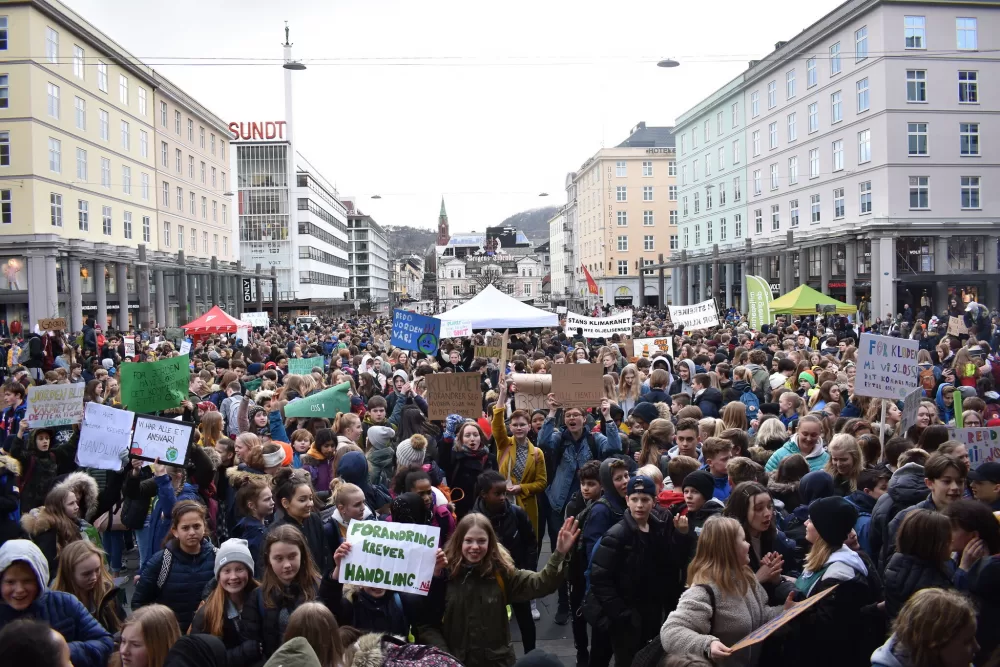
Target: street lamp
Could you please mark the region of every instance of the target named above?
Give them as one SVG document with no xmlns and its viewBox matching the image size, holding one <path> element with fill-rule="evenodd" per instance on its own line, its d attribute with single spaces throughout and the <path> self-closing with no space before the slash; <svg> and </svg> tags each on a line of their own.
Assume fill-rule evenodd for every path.
<svg viewBox="0 0 1000 667">
<path fill-rule="evenodd" d="M 539 193 L 538 197 L 547 197 L 550 195 L 546 192 L 543 192 Z"/>
<path fill-rule="evenodd" d="M 375 194 L 371 196 L 371 199 L 375 200 L 379 200 L 383 198 L 378 194 Z"/>
<path fill-rule="evenodd" d="M 671 58 L 666 58 L 657 62 L 657 67 L 668 68 L 674 68 L 679 66 L 680 64 L 679 62 Z"/>
<path fill-rule="evenodd" d="M 283 68 L 288 70 L 299 71 L 305 70 L 308 68 L 300 61 L 286 61 L 282 66 Z"/>
</svg>

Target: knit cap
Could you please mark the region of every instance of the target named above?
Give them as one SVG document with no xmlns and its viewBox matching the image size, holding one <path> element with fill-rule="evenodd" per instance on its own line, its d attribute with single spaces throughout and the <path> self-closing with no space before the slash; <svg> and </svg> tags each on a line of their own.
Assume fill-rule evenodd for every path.
<svg viewBox="0 0 1000 667">
<path fill-rule="evenodd" d="M 710 499 L 714 496 L 714 480 L 711 474 L 705 470 L 695 470 L 683 478 L 681 489 L 692 487 L 701 494 L 706 501 Z"/>
<path fill-rule="evenodd" d="M 856 508 L 845 499 L 839 496 L 832 496 L 813 501 L 809 506 L 809 519 L 822 539 L 834 549 L 839 549 L 847 539 L 857 520 L 858 516 Z"/>
<path fill-rule="evenodd" d="M 427 441 L 426 437 L 420 434 L 415 434 L 410 438 L 406 439 L 399 443 L 396 448 L 396 453 L 397 463 L 399 467 L 415 464 L 419 465 L 423 463 L 426 452 Z"/>
<path fill-rule="evenodd" d="M 226 564 L 236 562 L 244 564 L 252 575 L 254 568 L 254 561 L 249 550 L 247 540 L 232 538 L 223 542 L 219 547 L 216 553 L 214 572 L 217 579 L 221 570 Z"/>
<path fill-rule="evenodd" d="M 769 376 L 769 386 L 772 391 L 782 386 L 786 383 L 787 379 L 782 373 L 775 373 Z"/>
<path fill-rule="evenodd" d="M 659 411 L 654 404 L 647 402 L 642 402 L 635 406 L 631 414 L 636 417 L 649 424 L 654 420 L 660 417 Z"/>
<path fill-rule="evenodd" d="M 252 426 L 253 421 L 257 414 L 262 412 L 266 412 L 264 407 L 257 405 L 253 405 L 248 410 L 248 419 Z"/>
<path fill-rule="evenodd" d="M 805 381 L 809 384 L 810 388 L 815 387 L 816 381 L 815 377 L 811 371 L 806 370 L 801 372 L 798 377 L 799 382 Z"/>
<path fill-rule="evenodd" d="M 388 446 L 391 442 L 395 435 L 395 431 L 391 427 L 385 426 L 374 425 L 369 428 L 367 435 L 367 442 L 374 448 L 382 448 Z"/>
</svg>

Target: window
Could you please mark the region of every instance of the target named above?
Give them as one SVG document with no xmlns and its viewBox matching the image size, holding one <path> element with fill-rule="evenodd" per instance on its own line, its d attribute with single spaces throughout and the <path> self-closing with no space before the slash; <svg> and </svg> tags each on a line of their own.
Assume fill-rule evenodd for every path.
<svg viewBox="0 0 1000 667">
<path fill-rule="evenodd" d="M 170 222 L 164 220 L 163 225 L 163 241 L 165 247 L 171 247 L 171 229 Z"/>
<path fill-rule="evenodd" d="M 124 236 L 127 240 L 132 238 L 132 213 L 127 211 L 123 213 L 123 226 Z"/>
<path fill-rule="evenodd" d="M 131 170 L 129 166 L 123 165 L 122 170 L 122 188 L 124 194 L 131 194 Z"/>
<path fill-rule="evenodd" d="M 755 226 L 755 234 L 762 234 L 762 210 L 757 208 L 754 212 Z"/>
<path fill-rule="evenodd" d="M 776 231 L 780 230 L 780 210 L 779 205 L 775 204 L 771 206 L 771 227 L 772 231 Z"/>
<path fill-rule="evenodd" d="M 963 50 L 977 50 L 977 18 L 956 18 L 957 48 Z"/>
<path fill-rule="evenodd" d="M 193 144 L 194 142 L 194 125 L 192 119 L 188 118 L 187 121 L 187 137 L 189 142 Z"/>
<path fill-rule="evenodd" d="M 139 130 L 140 148 L 140 153 L 141 157 L 146 158 L 148 157 L 148 133 L 144 130 Z"/>
<path fill-rule="evenodd" d="M 786 100 L 795 97 L 796 91 L 796 78 L 795 69 L 786 72 Z"/>
<path fill-rule="evenodd" d="M 651 235 L 644 235 L 643 240 L 643 251 L 654 251 L 654 237 Z"/>
<path fill-rule="evenodd" d="M 820 222 L 821 212 L 821 208 L 820 195 L 816 194 L 810 196 L 810 203 L 811 223 L 816 223 Z"/>
<path fill-rule="evenodd" d="M 911 176 L 909 179 L 909 209 L 929 209 L 929 177 L 923 176 Z"/>
<path fill-rule="evenodd" d="M 97 84 L 99 89 L 106 94 L 108 91 L 108 66 L 105 62 L 98 61 L 97 66 Z"/>
<path fill-rule="evenodd" d="M 213 254 L 217 256 L 219 253 L 219 238 L 218 234 L 213 234 Z"/>
<path fill-rule="evenodd" d="M 719 197 L 719 202 L 720 206 L 724 206 L 726 203 L 726 191 L 724 182 L 720 182 L 718 185 Z"/>
<path fill-rule="evenodd" d="M 700 245 L 701 242 L 700 225 L 696 224 L 695 227 L 695 236 L 694 240 L 695 242 L 695 246 Z"/>
<path fill-rule="evenodd" d="M 693 195 L 693 210 L 694 214 L 698 214 L 700 211 L 700 194 L 696 191 Z"/>
<path fill-rule="evenodd" d="M 961 179 L 961 205 L 962 209 L 980 209 L 980 177 L 976 176 L 963 176 Z"/>
<path fill-rule="evenodd" d="M 682 206 L 683 214 L 684 216 L 688 216 L 689 212 L 688 205 L 688 199 L 689 198 L 685 197 L 682 200 Z"/>
<path fill-rule="evenodd" d="M 859 151 L 858 156 L 858 160 L 859 164 L 865 163 L 871 161 L 871 135 L 870 130 L 864 130 L 858 133 L 858 147 Z"/>
<path fill-rule="evenodd" d="M 798 160 L 797 156 L 788 157 L 788 182 L 790 186 L 798 183 Z"/>
<path fill-rule="evenodd" d="M 738 239 L 742 238 L 743 234 L 742 227 L 742 219 L 741 214 L 736 214 L 734 217 L 734 237 Z"/>
<path fill-rule="evenodd" d="M 178 225 L 178 233 L 177 237 L 178 243 L 178 249 L 182 250 L 184 247 L 184 239 L 185 241 L 184 232 L 184 225 Z"/>
<path fill-rule="evenodd" d="M 759 91 L 754 91 L 751 95 L 751 114 L 754 119 L 759 115 Z"/>
<path fill-rule="evenodd" d="M 789 204 L 790 218 L 790 227 L 797 227 L 799 223 L 799 213 L 798 200 L 797 199 L 793 200 L 790 200 Z M 772 211 L 775 209 L 772 207 Z"/>
<path fill-rule="evenodd" d="M 73 45 L 73 72 L 74 76 L 80 79 L 85 79 L 85 74 L 84 70 L 85 54 L 84 49 L 78 45 Z"/>
<path fill-rule="evenodd" d="M 160 111 L 161 125 L 164 129 L 168 127 L 168 107 L 166 102 L 162 101 L 160 103 Z"/>
<path fill-rule="evenodd" d="M 710 220 L 706 222 L 706 242 L 711 244 L 714 240 L 714 223 Z"/>
<path fill-rule="evenodd" d="M 960 154 L 963 156 L 980 156 L 979 131 L 979 123 L 960 123 Z"/>
<path fill-rule="evenodd" d="M 188 176 L 190 179 L 194 179 L 194 156 L 189 154 L 188 159 Z"/>
<path fill-rule="evenodd" d="M 179 213 L 182 213 L 184 209 L 183 198 L 183 189 L 180 187 L 176 187 L 176 197 L 177 209 Z"/>
<path fill-rule="evenodd" d="M 212 216 L 213 222 L 218 222 L 218 202 L 214 200 L 212 202 Z"/>
<path fill-rule="evenodd" d="M 725 156 L 725 148 L 721 146 L 718 150 L 718 166 L 720 171 L 724 170 Z"/>
<path fill-rule="evenodd" d="M 165 180 L 162 184 L 162 204 L 165 208 L 169 208 L 169 184 Z"/>
<path fill-rule="evenodd" d="M 686 186 L 687 182 L 687 165 L 682 165 L 681 170 L 681 184 Z"/>
<path fill-rule="evenodd" d="M 677 235 L 669 235 L 669 246 L 672 251 L 678 249 L 678 239 Z"/>
<path fill-rule="evenodd" d="M 189 192 L 189 211 L 192 216 L 196 215 L 196 196 L 194 192 Z"/>
<path fill-rule="evenodd" d="M 59 33 L 50 27 L 46 27 L 46 52 L 47 60 L 52 63 L 58 63 L 59 41 Z"/>
<path fill-rule="evenodd" d="M 706 210 L 711 210 L 713 206 L 712 186 L 708 185 L 710 186 L 706 186 L 705 196 L 706 202 Z"/>
<path fill-rule="evenodd" d="M 741 201 L 741 183 L 739 177 L 734 177 L 733 182 L 733 201 L 737 202 Z"/>
<path fill-rule="evenodd" d="M 119 75 L 119 83 L 120 103 L 127 106 L 129 104 L 128 85 L 128 78 L 123 75 Z"/>
<path fill-rule="evenodd" d="M 831 124 L 839 123 L 842 119 L 842 96 L 841 91 L 837 91 L 831 94 Z"/>
<path fill-rule="evenodd" d="M 642 161 L 642 177 L 653 177 L 653 165 L 652 161 Z"/>
<path fill-rule="evenodd" d="M 733 163 L 737 165 L 740 161 L 741 157 L 740 143 L 739 140 L 733 140 Z"/>
<path fill-rule="evenodd" d="M 197 250 L 197 234 L 196 230 L 192 228 L 190 238 L 190 248 L 193 253 Z"/>
<path fill-rule="evenodd" d="M 726 221 L 726 218 L 721 218 L 719 228 L 719 240 L 723 242 L 727 241 L 728 237 L 728 233 Z"/>
<path fill-rule="evenodd" d="M 869 110 L 870 106 L 869 93 L 869 85 L 868 78 L 866 77 L 857 82 L 856 81 L 857 112 L 860 113 Z"/>
<path fill-rule="evenodd" d="M 205 138 L 205 128 L 199 125 L 199 142 L 200 148 L 205 149 L 206 145 Z"/>
<path fill-rule="evenodd" d="M 99 110 L 99 134 L 101 139 L 105 141 L 110 141 L 110 124 L 109 113 L 104 110 Z"/>
<path fill-rule="evenodd" d="M 616 186 L 616 201 L 623 202 L 627 201 L 627 193 L 626 186 Z"/>
<path fill-rule="evenodd" d="M 137 92 L 138 106 L 140 115 L 146 116 L 147 112 L 147 100 L 146 91 L 143 87 L 138 87 Z"/>
<path fill-rule="evenodd" d="M 625 235 L 619 235 L 617 238 L 617 247 L 618 251 L 628 251 L 628 237 Z"/>
<path fill-rule="evenodd" d="M 856 62 L 866 59 L 868 56 L 867 27 L 865 26 L 855 32 L 856 52 Z"/>
<path fill-rule="evenodd" d="M 755 130 L 752 134 L 752 140 L 753 156 L 756 157 L 760 155 L 760 130 Z"/>
<path fill-rule="evenodd" d="M 628 275 L 628 264 L 627 260 L 618 260 L 617 265 L 617 269 L 618 275 Z"/>
<path fill-rule="evenodd" d="M 0 50 L 7 50 L 8 40 L 8 20 L 6 16 L 2 16 L 0 19 Z"/>
<path fill-rule="evenodd" d="M 811 88 L 817 84 L 817 80 L 816 57 L 807 59 L 807 88 Z"/>
<path fill-rule="evenodd" d="M 62 210 L 62 194 L 50 193 L 50 220 L 51 226 L 58 227 L 63 227 Z"/>
<path fill-rule="evenodd" d="M 111 187 L 111 166 L 110 159 L 106 158 L 101 158 L 101 186 L 109 190 Z"/>
<path fill-rule="evenodd" d="M 150 216 L 142 216 L 142 238 L 144 243 L 150 243 L 151 237 L 151 223 Z"/>
<path fill-rule="evenodd" d="M 669 212 L 669 224 L 675 226 L 678 224 L 678 213 L 676 209 L 671 209 Z"/>
<path fill-rule="evenodd" d="M 229 254 L 228 245 L 229 245 L 228 241 L 228 237 L 224 236 L 223 239 L 223 256 L 228 256 Z M 223 208 L 225 212 L 225 205 Z"/>
<path fill-rule="evenodd" d="M 174 124 L 175 132 L 179 137 L 181 134 L 181 114 L 179 110 L 175 110 L 174 115 Z M 184 246 L 181 244 L 181 248 Z"/>
<path fill-rule="evenodd" d="M 11 147 L 10 142 L 10 135 L 9 131 L 0 132 L 0 166 L 10 166 Z"/>
<path fill-rule="evenodd" d="M 838 188 L 833 190 L 834 204 L 834 219 L 842 219 L 845 215 L 845 193 L 844 188 Z"/>
<path fill-rule="evenodd" d="M 668 176 L 676 177 L 677 173 L 677 168 L 676 161 L 668 161 Z"/>
<path fill-rule="evenodd" d="M 927 123 L 907 123 L 908 153 L 909 156 L 928 156 L 928 140 Z"/>
<path fill-rule="evenodd" d="M 58 173 L 61 172 L 61 141 L 50 137 L 48 140 L 48 147 L 49 165 L 50 171 Z"/>
<path fill-rule="evenodd" d="M 626 161 L 616 161 L 616 177 L 627 177 Z"/>
<path fill-rule="evenodd" d="M 809 150 L 809 178 L 817 178 L 819 175 L 820 164 L 819 166 L 819 148 Z"/>
<path fill-rule="evenodd" d="M 843 140 L 838 140 L 833 142 L 832 146 L 833 162 L 833 172 L 843 170 L 844 166 L 843 144 Z"/>
<path fill-rule="evenodd" d="M 958 71 L 959 87 L 959 103 L 976 104 L 979 102 L 978 97 L 978 71 Z"/>
<path fill-rule="evenodd" d="M 200 164 L 200 179 L 203 184 L 206 183 L 206 164 L 203 160 Z"/>
<path fill-rule="evenodd" d="M 167 142 L 161 142 L 161 163 L 164 168 L 168 167 L 169 163 L 168 156 L 168 146 Z"/>
<path fill-rule="evenodd" d="M 677 201 L 677 185 L 669 185 L 668 188 L 668 195 L 669 201 Z"/>
<path fill-rule="evenodd" d="M 739 126 L 739 106 L 738 102 L 731 105 L 731 125 L 734 129 Z"/>
<path fill-rule="evenodd" d="M 643 186 L 643 201 L 653 201 L 653 186 Z"/>
<path fill-rule="evenodd" d="M 228 224 L 228 208 L 226 204 L 222 204 L 222 220 L 223 224 Z M 224 236 L 224 244 L 228 242 Z M 228 250 L 226 250 L 226 254 L 228 254 Z"/>
<path fill-rule="evenodd" d="M 699 162 L 696 158 L 692 163 L 692 170 L 693 180 L 696 181 L 698 180 Z"/>
<path fill-rule="evenodd" d="M 210 138 L 210 149 L 213 156 L 216 154 L 216 135 L 213 133 L 211 133 Z M 217 248 L 217 236 L 215 244 L 216 248 Z M 216 254 L 218 254 L 217 249 L 216 250 Z"/>
<path fill-rule="evenodd" d="M 829 51 L 830 53 L 830 68 L 831 76 L 841 73 L 840 43 L 838 42 L 831 46 Z"/>
<path fill-rule="evenodd" d="M 753 173 L 753 181 L 754 195 L 756 196 L 761 194 L 762 190 L 762 185 L 761 170 L 755 170 Z"/>
<path fill-rule="evenodd" d="M 778 141 L 777 122 L 773 122 L 769 124 L 769 149 L 771 150 L 776 149 L 778 145 Z"/>
<path fill-rule="evenodd" d="M 927 102 L 926 91 L 926 70 L 906 70 L 907 102 Z"/>
<path fill-rule="evenodd" d="M 925 17 L 921 16 L 904 16 L 904 27 L 905 49 L 922 49 L 926 48 L 925 39 Z"/>
<path fill-rule="evenodd" d="M 772 191 L 778 189 L 779 185 L 779 173 L 777 164 L 771 164 L 769 169 L 770 173 L 770 188 Z"/>
<path fill-rule="evenodd" d="M 60 88 L 56 85 L 48 82 L 47 87 L 47 107 L 48 115 L 57 119 L 60 117 Z"/>
<path fill-rule="evenodd" d="M 710 121 L 706 119 L 703 124 L 703 130 L 704 140 L 706 144 L 710 141 Z"/>
<path fill-rule="evenodd" d="M 787 132 L 788 142 L 792 142 L 797 139 L 796 118 L 796 114 L 792 113 L 787 116 Z"/>
<path fill-rule="evenodd" d="M 86 183 L 87 181 L 88 170 L 87 159 L 87 150 L 80 148 L 76 148 L 77 180 Z"/>
<path fill-rule="evenodd" d="M 86 101 L 79 97 L 75 97 L 74 103 L 75 113 L 75 122 L 77 129 L 86 130 Z"/>
<path fill-rule="evenodd" d="M 202 233 L 202 251 L 204 254 L 208 254 L 208 233 L 204 231 Z"/>
<path fill-rule="evenodd" d="M 807 130 L 809 134 L 818 131 L 818 103 L 814 102 L 808 106 L 808 126 Z"/>
<path fill-rule="evenodd" d="M 215 167 L 211 167 L 211 183 L 213 188 L 218 186 L 217 185 L 217 171 Z"/>
<path fill-rule="evenodd" d="M 872 210 L 872 189 L 870 181 L 866 181 L 859 184 L 860 197 L 859 202 L 859 213 L 863 215 L 866 214 L 870 214 Z"/>
<path fill-rule="evenodd" d="M 9 75 L 0 75 L 0 108 L 9 108 Z"/>
<path fill-rule="evenodd" d="M 716 119 L 717 131 L 717 136 L 721 136 L 723 133 L 723 112 L 717 112 Z"/>
<path fill-rule="evenodd" d="M 145 173 L 141 173 L 141 196 L 143 200 L 149 200 L 149 175 Z"/>
<path fill-rule="evenodd" d="M 627 226 L 627 211 L 618 211 L 616 216 L 617 220 L 617 226 L 622 227 Z"/>
<path fill-rule="evenodd" d="M 125 121 L 121 121 L 121 134 L 122 148 L 126 151 L 130 150 L 130 132 L 129 123 Z"/>
<path fill-rule="evenodd" d="M 89 231 L 89 203 L 85 200 L 78 200 L 78 226 L 80 231 Z"/>
</svg>

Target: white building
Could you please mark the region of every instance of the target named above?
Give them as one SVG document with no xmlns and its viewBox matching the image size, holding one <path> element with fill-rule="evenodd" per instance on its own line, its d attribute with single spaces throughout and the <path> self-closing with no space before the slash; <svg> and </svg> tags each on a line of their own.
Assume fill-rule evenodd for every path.
<svg viewBox="0 0 1000 667">
<path fill-rule="evenodd" d="M 360 211 L 352 199 L 346 199 L 345 203 L 348 209 L 348 227 L 350 242 L 350 298 L 364 307 L 367 303 L 374 311 L 385 312 L 389 308 L 389 281 L 390 275 L 388 237 L 380 225 L 370 216 Z"/>
<path fill-rule="evenodd" d="M 452 235 L 446 245 L 436 247 L 438 298 L 439 313 L 462 304 L 490 284 L 498 289 L 527 303 L 534 305 L 545 301 L 542 292 L 545 269 L 544 259 L 521 232 L 510 228 L 488 228 L 486 234 Z"/>
</svg>

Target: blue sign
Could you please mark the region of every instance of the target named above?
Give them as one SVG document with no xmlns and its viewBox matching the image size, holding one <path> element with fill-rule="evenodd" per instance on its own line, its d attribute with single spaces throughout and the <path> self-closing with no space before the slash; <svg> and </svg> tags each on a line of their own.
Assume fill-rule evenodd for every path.
<svg viewBox="0 0 1000 667">
<path fill-rule="evenodd" d="M 431 356 L 437 352 L 440 333 L 441 320 L 397 308 L 393 313 L 393 322 L 391 340 L 392 345 L 407 350 L 415 350 Z"/>
</svg>

